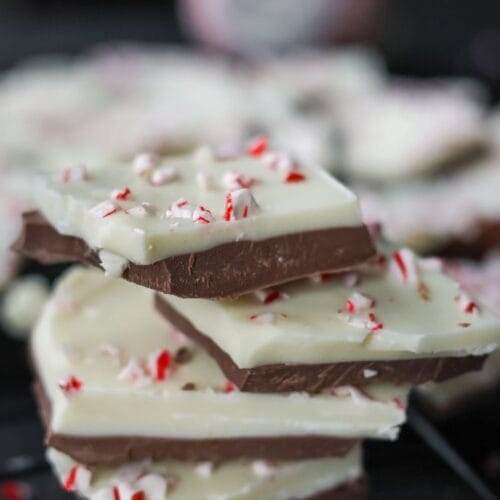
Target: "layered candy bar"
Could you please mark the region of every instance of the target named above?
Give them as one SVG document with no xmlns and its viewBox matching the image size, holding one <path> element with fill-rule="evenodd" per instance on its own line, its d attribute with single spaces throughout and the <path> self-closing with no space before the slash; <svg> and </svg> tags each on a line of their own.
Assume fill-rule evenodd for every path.
<svg viewBox="0 0 500 500">
<path fill-rule="evenodd" d="M 240 392 L 205 351 L 167 324 L 154 308 L 154 292 L 118 279 L 106 278 L 100 271 L 77 268 L 70 271 L 61 279 L 36 328 L 32 340 L 32 356 L 37 377 L 36 392 L 46 428 L 46 444 L 86 465 L 109 465 L 144 459 L 162 460 L 215 461 L 243 459 L 298 460 L 346 455 L 362 438 L 394 439 L 405 418 L 406 387 L 374 386 L 363 392 L 346 387 L 311 396 L 305 393 L 279 394 L 251 394 Z"/>
<path fill-rule="evenodd" d="M 486 355 L 500 345 L 500 320 L 485 307 L 481 307 L 454 281 L 443 272 L 439 259 L 420 259 L 407 248 L 383 255 L 376 262 L 357 271 L 342 275 L 316 274 L 309 279 L 255 292 L 231 301 L 185 300 L 172 296 L 157 294 L 156 307 L 172 325 L 207 349 L 229 379 L 244 391 L 257 392 L 320 391 L 346 385 L 361 387 L 376 383 L 413 384 L 444 380 L 481 367 Z"/>
<path fill-rule="evenodd" d="M 213 499 L 236 500 L 300 499 L 319 500 L 361 500 L 366 498 L 367 486 L 362 469 L 360 447 L 356 446 L 346 456 L 339 458 L 325 458 L 295 461 L 273 462 L 266 460 L 241 460 L 216 464 L 209 462 L 190 463 L 168 460 L 153 462 L 149 460 L 128 463 L 120 466 L 97 466 L 87 467 L 76 462 L 66 455 L 53 449 L 48 451 L 48 459 L 64 488 L 91 500 L 146 500 L 200 500 Z"/>
<path fill-rule="evenodd" d="M 362 223 L 356 196 L 322 170 L 300 166 L 284 153 L 269 150 L 266 138 L 260 138 L 250 143 L 247 150 L 217 155 L 207 148 L 189 156 L 159 159 L 151 155 L 141 155 L 129 164 L 96 168 L 89 172 L 83 166 L 70 167 L 54 178 L 44 177 L 39 183 L 36 195 L 39 212 L 25 216 L 25 231 L 17 245 L 24 253 L 45 262 L 76 261 L 90 262 L 103 268 L 108 275 L 119 276 L 158 291 L 184 297 L 216 298 L 240 295 L 258 288 L 292 280 L 320 271 L 341 271 L 362 263 L 374 255 L 374 250 L 367 229 Z"/>
</svg>

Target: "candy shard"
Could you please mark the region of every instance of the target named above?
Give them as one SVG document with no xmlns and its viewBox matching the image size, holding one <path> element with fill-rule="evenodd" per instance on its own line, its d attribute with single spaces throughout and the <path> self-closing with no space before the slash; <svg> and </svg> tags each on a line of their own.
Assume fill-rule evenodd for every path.
<svg viewBox="0 0 500 500">
<path fill-rule="evenodd" d="M 247 149 L 247 154 L 256 157 L 260 156 L 266 152 L 268 148 L 268 140 L 266 136 L 260 136 L 251 141 Z"/>
<path fill-rule="evenodd" d="M 231 221 L 240 220 L 254 215 L 260 209 L 252 194 L 248 188 L 243 188 L 227 193 L 224 216 L 225 221 Z"/>
<path fill-rule="evenodd" d="M 252 462 L 252 470 L 254 474 L 258 477 L 265 478 L 271 478 L 275 476 L 277 472 L 277 468 L 273 464 L 268 461 L 264 460 L 256 460 Z"/>
<path fill-rule="evenodd" d="M 105 218 L 111 215 L 116 213 L 119 209 L 119 208 L 113 201 L 109 200 L 105 200 L 88 210 L 88 213 L 93 216 L 99 218 Z"/>
<path fill-rule="evenodd" d="M 243 174 L 240 174 L 233 171 L 227 171 L 224 175 L 222 179 L 222 183 L 228 190 L 232 191 L 244 188 L 250 188 L 256 184 L 256 180 Z"/>
<path fill-rule="evenodd" d="M 192 218 L 194 222 L 204 224 L 208 224 L 215 221 L 215 219 L 211 211 L 200 205 L 198 206 L 197 206 L 193 212 L 193 214 Z"/>
<path fill-rule="evenodd" d="M 134 173 L 140 176 L 146 175 L 150 173 L 158 164 L 159 160 L 158 156 L 152 153 L 141 153 L 134 158 L 133 163 L 133 169 Z"/>
<path fill-rule="evenodd" d="M 172 182 L 178 178 L 178 174 L 176 168 L 172 166 L 161 166 L 152 172 L 150 178 L 150 183 L 154 186 L 159 186 L 167 184 Z"/>
<path fill-rule="evenodd" d="M 59 386 L 67 396 L 77 393 L 82 390 L 83 386 L 83 382 L 75 376 L 70 376 L 65 379 L 59 382 Z"/>
<path fill-rule="evenodd" d="M 169 217 L 177 218 L 192 219 L 193 215 L 192 209 L 190 204 L 185 198 L 181 198 L 174 202 L 171 206 L 166 215 Z"/>
</svg>

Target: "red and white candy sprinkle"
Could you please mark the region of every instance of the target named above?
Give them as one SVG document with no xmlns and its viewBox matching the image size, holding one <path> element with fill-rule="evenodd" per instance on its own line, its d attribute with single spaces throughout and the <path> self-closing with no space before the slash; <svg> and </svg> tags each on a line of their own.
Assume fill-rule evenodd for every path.
<svg viewBox="0 0 500 500">
<path fill-rule="evenodd" d="M 158 164 L 159 160 L 158 156 L 152 153 L 141 153 L 134 158 L 133 163 L 133 170 L 135 174 L 141 176 L 149 174 Z"/>
<path fill-rule="evenodd" d="M 236 388 L 235 384 L 230 381 L 226 381 L 225 386 L 224 384 L 223 392 L 227 394 L 234 392 L 236 389 Z"/>
<path fill-rule="evenodd" d="M 298 170 L 296 169 L 292 169 L 285 173 L 283 177 L 283 181 L 286 183 L 296 183 L 304 181 L 306 179 L 305 175 Z"/>
<path fill-rule="evenodd" d="M 247 150 L 247 154 L 250 156 L 258 157 L 262 155 L 267 151 L 268 147 L 268 140 L 266 136 L 261 136 L 252 140 L 248 146 Z"/>
<path fill-rule="evenodd" d="M 118 212 L 119 208 L 113 201 L 109 200 L 105 200 L 91 208 L 88 212 L 93 216 L 97 218 L 105 218 Z"/>
<path fill-rule="evenodd" d="M 343 310 L 339 311 L 339 318 L 345 321 L 352 326 L 362 328 L 368 329 L 371 333 L 375 333 L 383 329 L 384 325 L 378 319 L 375 313 L 372 309 L 375 304 L 374 300 L 358 292 L 354 292 L 345 302 Z"/>
<path fill-rule="evenodd" d="M 85 165 L 78 165 L 76 166 L 72 166 L 64 168 L 60 173 L 58 178 L 59 182 L 66 184 L 66 183 L 70 183 L 82 181 L 88 179 L 87 169 Z"/>
<path fill-rule="evenodd" d="M 195 223 L 206 224 L 208 224 L 215 221 L 215 219 L 211 211 L 200 205 L 199 205 L 194 210 L 192 218 Z"/>
<path fill-rule="evenodd" d="M 267 289 L 255 290 L 254 294 L 259 301 L 264 304 L 268 305 L 278 300 L 284 299 L 288 297 L 278 289 L 272 288 L 268 288 Z"/>
<path fill-rule="evenodd" d="M 464 313 L 474 315 L 478 313 L 479 309 L 477 303 L 471 299 L 471 298 L 465 291 L 461 291 L 456 298 L 456 302 L 457 302 L 460 308 Z"/>
<path fill-rule="evenodd" d="M 329 282 L 333 280 L 335 276 L 335 274 L 330 272 L 318 272 L 320 273 L 315 273 L 309 276 L 309 280 L 314 284 L 321 284 Z"/>
<path fill-rule="evenodd" d="M 353 315 L 360 314 L 364 313 L 374 306 L 374 301 L 370 298 L 363 294 L 358 292 L 354 292 L 347 300 L 345 306 L 346 312 Z"/>
<path fill-rule="evenodd" d="M 172 365 L 172 355 L 168 350 L 164 349 L 150 355 L 148 361 L 148 365 L 149 371 L 152 375 L 155 380 L 159 382 L 166 380 L 170 372 Z"/>
<path fill-rule="evenodd" d="M 232 191 L 244 188 L 250 188 L 255 185 L 257 181 L 253 178 L 242 174 L 231 171 L 227 171 L 223 176 L 222 181 L 223 186 L 229 190 Z"/>
<path fill-rule="evenodd" d="M 188 219 L 192 219 L 193 214 L 191 206 L 189 202 L 185 198 L 181 198 L 173 203 L 170 208 L 167 212 L 167 217 L 180 218 Z"/>
<path fill-rule="evenodd" d="M 259 207 L 250 190 L 246 188 L 241 189 L 229 192 L 226 196 L 224 218 L 227 221 L 231 221 L 240 220 L 252 216 L 258 211 Z"/>
<path fill-rule="evenodd" d="M 170 166 L 162 166 L 153 171 L 150 177 L 150 183 L 154 186 L 159 186 L 167 184 L 172 182 L 177 179 L 178 175 L 176 167 Z"/>
<path fill-rule="evenodd" d="M 70 376 L 65 379 L 59 382 L 59 386 L 65 395 L 71 395 L 75 394 L 79 392 L 83 389 L 83 382 L 75 376 Z"/>
<path fill-rule="evenodd" d="M 167 483 L 166 479 L 162 476 L 158 474 L 154 473 L 150 473 L 143 476 L 136 482 L 134 486 L 138 488 L 139 490 L 144 492 L 144 498 L 147 500 L 162 500 L 166 497 L 167 493 Z"/>
<path fill-rule="evenodd" d="M 74 465 L 69 471 L 66 475 L 63 481 L 63 486 L 65 490 L 69 492 L 73 491 L 82 492 L 86 491 L 89 488 L 91 479 L 91 472 L 85 467 L 81 465 Z"/>
<path fill-rule="evenodd" d="M 401 282 L 411 284 L 418 284 L 419 278 L 417 258 L 411 250 L 407 249 L 400 249 L 402 250 L 396 251 L 392 254 L 389 266 L 390 270 L 394 276 L 396 276 Z"/>
<path fill-rule="evenodd" d="M 124 188 L 112 191 L 111 196 L 112 199 L 119 201 L 125 201 L 131 198 L 132 197 L 132 193 L 130 189 L 131 188 L 125 187 Z"/>
</svg>

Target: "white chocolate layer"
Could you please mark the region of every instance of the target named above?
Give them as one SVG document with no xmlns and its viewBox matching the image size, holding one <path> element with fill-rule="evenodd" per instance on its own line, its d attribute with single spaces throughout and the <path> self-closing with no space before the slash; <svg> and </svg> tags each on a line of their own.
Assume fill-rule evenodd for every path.
<svg viewBox="0 0 500 500">
<path fill-rule="evenodd" d="M 346 457 L 286 462 L 271 464 L 261 460 L 255 461 L 236 461 L 214 466 L 208 463 L 198 465 L 172 461 L 165 461 L 154 463 L 142 462 L 115 468 L 94 467 L 90 469 L 91 475 L 90 485 L 79 492 L 82 496 L 91 500 L 113 500 L 112 490 L 115 486 L 122 495 L 129 490 L 141 490 L 141 483 L 136 481 L 139 475 L 155 474 L 167 483 L 166 494 L 160 494 L 161 487 L 147 493 L 147 500 L 242 500 L 281 500 L 306 498 L 324 491 L 338 487 L 361 476 L 362 472 L 360 447 L 358 445 Z M 77 464 L 69 457 L 51 448 L 48 452 L 48 458 L 58 478 L 63 485 L 71 470 Z"/>
<path fill-rule="evenodd" d="M 493 351 L 500 343 L 500 319 L 485 309 L 468 313 L 458 299 L 463 295 L 458 284 L 438 270 L 426 270 L 426 260 L 419 260 L 406 250 L 401 254 L 416 263 L 418 275 L 415 282 L 405 282 L 401 280 L 393 258 L 389 259 L 389 266 L 379 271 L 359 274 L 359 283 L 353 286 L 346 284 L 347 279 L 335 278 L 328 282 L 315 284 L 305 280 L 279 287 L 283 297 L 267 305 L 252 294 L 235 300 L 215 301 L 200 299 L 185 300 L 165 295 L 161 296 L 193 324 L 198 330 L 210 338 L 227 353 L 241 369 L 276 363 L 295 364 L 305 363 L 315 364 L 348 361 L 371 360 L 387 360 L 441 356 L 460 356 L 482 354 Z M 346 309 L 348 300 L 356 300 L 356 291 L 374 302 L 374 306 L 350 315 Z M 357 324 L 372 311 L 383 326 L 372 331 L 376 323 Z M 407 262 L 408 272 L 411 273 L 412 262 Z"/>
<path fill-rule="evenodd" d="M 376 386 L 369 392 L 374 399 L 367 399 L 354 392 L 344 396 L 294 394 L 284 395 L 242 393 L 237 391 L 225 393 L 226 381 L 215 362 L 201 349 L 193 345 L 188 348 L 195 354 L 187 364 L 178 364 L 164 381 L 156 381 L 144 373 L 137 375 L 135 383 L 130 381 L 134 371 L 130 360 L 135 359 L 140 367 L 149 356 L 163 349 L 175 352 L 185 341 L 184 337 L 173 331 L 153 309 L 153 293 L 148 290 L 122 281 L 105 278 L 102 273 L 77 268 L 71 271 L 60 281 L 39 322 L 33 337 L 34 358 L 39 375 L 52 406 L 51 428 L 54 433 L 82 436 L 140 436 L 182 438 L 228 438 L 232 437 L 325 435 L 343 437 L 365 437 L 394 438 L 406 415 L 399 402 L 404 402 L 407 390 Z M 58 386 L 73 375 L 84 384 L 80 391 L 67 393 Z M 194 383 L 197 390 L 181 390 L 186 383 Z"/>
<path fill-rule="evenodd" d="M 93 171 L 87 180 L 64 183 L 56 179 L 45 178 L 37 192 L 37 205 L 50 222 L 60 233 L 80 237 L 91 247 L 112 252 L 140 264 L 149 264 L 170 256 L 205 250 L 224 243 L 240 240 L 259 240 L 291 233 L 344 226 L 359 226 L 361 222 L 356 196 L 323 171 L 315 169 L 300 169 L 306 178 L 303 182 L 285 183 L 283 172 L 269 168 L 264 159 L 242 158 L 230 161 L 215 161 L 208 152 L 203 158 L 194 156 L 166 158 L 161 165 L 176 170 L 176 178 L 161 185 L 153 185 L 145 178 L 133 172 L 132 164 L 110 166 Z M 233 172 L 255 181 L 252 191 L 259 208 L 249 212 L 249 217 L 228 221 L 224 220 L 226 194 L 231 189 L 228 185 L 228 174 Z M 90 209 L 110 198 L 112 192 L 127 187 L 132 191 L 127 201 L 115 202 L 121 209 L 108 216 Z M 191 213 L 200 205 L 211 211 L 215 221 L 206 224 L 194 222 Z M 139 217 L 125 211 L 138 206 L 145 202 L 152 204 L 155 212 Z M 190 210 L 180 212 L 172 210 L 171 216 L 165 215 L 179 199 L 186 199 L 191 205 Z M 208 189 L 204 188 L 199 181 L 200 172 L 210 180 Z"/>
</svg>

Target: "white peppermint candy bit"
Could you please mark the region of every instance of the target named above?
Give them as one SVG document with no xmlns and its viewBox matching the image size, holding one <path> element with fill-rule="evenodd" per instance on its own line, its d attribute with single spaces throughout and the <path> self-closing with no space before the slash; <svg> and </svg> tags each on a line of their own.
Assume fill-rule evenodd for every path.
<svg viewBox="0 0 500 500">
<path fill-rule="evenodd" d="M 373 307 L 374 303 L 373 299 L 369 298 L 369 297 L 358 292 L 355 292 L 347 299 L 345 308 L 347 313 L 355 315 L 360 314 L 366 313 L 369 309 Z"/>
<path fill-rule="evenodd" d="M 256 182 L 256 180 L 243 174 L 241 174 L 231 171 L 227 171 L 223 176 L 222 183 L 228 190 L 232 191 L 244 188 L 251 188 Z"/>
<path fill-rule="evenodd" d="M 202 224 L 207 224 L 215 221 L 215 219 L 211 211 L 200 205 L 199 205 L 194 210 L 192 218 L 194 222 Z"/>
<path fill-rule="evenodd" d="M 146 386 L 152 383 L 152 379 L 146 370 L 143 363 L 141 363 L 138 359 L 133 357 L 129 360 L 127 364 L 120 372 L 116 378 L 120 381 L 125 381 L 137 386 L 142 387 Z"/>
<path fill-rule="evenodd" d="M 213 177 L 208 173 L 203 171 L 199 171 L 196 175 L 196 181 L 197 185 L 200 190 L 208 192 L 208 191 L 212 191 L 215 189 L 215 185 Z"/>
<path fill-rule="evenodd" d="M 76 491 L 83 492 L 89 489 L 90 484 L 92 475 L 90 470 L 80 464 L 78 467 L 78 472 L 76 476 L 75 487 Z"/>
<path fill-rule="evenodd" d="M 162 166 L 153 171 L 150 177 L 150 183 L 154 186 L 159 186 L 167 184 L 172 182 L 178 178 L 178 174 L 176 168 L 172 166 Z"/>
<path fill-rule="evenodd" d="M 123 272 L 127 269 L 129 265 L 129 261 L 125 258 L 121 256 L 115 254 L 106 250 L 100 250 L 98 254 L 100 264 L 104 271 L 105 276 L 117 278 L 122 276 Z"/>
<path fill-rule="evenodd" d="M 418 260 L 415 254 L 410 249 L 402 249 L 392 254 L 389 266 L 390 272 L 400 281 L 409 284 L 419 284 Z"/>
<path fill-rule="evenodd" d="M 461 291 L 456 298 L 457 304 L 458 302 L 459 307 L 464 313 L 472 315 L 476 315 L 479 313 L 479 309 L 477 303 L 473 300 L 471 298 L 466 292 Z"/>
<path fill-rule="evenodd" d="M 136 175 L 142 176 L 147 175 L 158 165 L 159 161 L 158 156 L 152 153 L 141 153 L 134 158 L 133 163 L 133 170 Z"/>
<path fill-rule="evenodd" d="M 378 375 L 378 373 L 376 370 L 370 369 L 369 370 L 368 368 L 363 370 L 363 374 L 364 378 L 372 378 Z"/>
<path fill-rule="evenodd" d="M 88 210 L 89 214 L 97 218 L 105 218 L 116 213 L 120 209 L 113 201 L 109 200 L 105 200 Z"/>
<path fill-rule="evenodd" d="M 256 460 L 252 462 L 252 471 L 255 476 L 266 479 L 274 477 L 277 473 L 277 469 L 274 465 L 269 462 L 265 460 Z"/>
<path fill-rule="evenodd" d="M 254 293 L 257 299 L 262 303 L 267 305 L 281 299 L 288 298 L 286 294 L 281 293 L 278 289 L 272 288 L 268 288 L 266 289 L 256 290 Z"/>
<path fill-rule="evenodd" d="M 167 217 L 179 218 L 192 219 L 192 214 L 193 216 L 191 205 L 186 199 L 182 198 L 172 204 L 169 210 L 167 210 Z"/>
<path fill-rule="evenodd" d="M 130 462 L 120 466 L 117 471 L 117 476 L 120 481 L 132 484 L 137 481 L 140 477 L 144 476 L 147 470 L 151 467 L 152 463 L 151 459 L 145 459 L 140 461 Z"/>
<path fill-rule="evenodd" d="M 249 189 L 245 188 L 229 192 L 226 196 L 226 200 L 224 218 L 227 221 L 231 221 L 240 220 L 254 215 L 259 209 L 258 205 Z"/>
<path fill-rule="evenodd" d="M 82 181 L 88 179 L 87 169 L 85 165 L 81 165 L 71 166 L 63 169 L 60 173 L 58 177 L 59 182 L 64 183 L 70 183 Z"/>
<path fill-rule="evenodd" d="M 167 494 L 167 482 L 165 478 L 158 474 L 151 473 L 142 477 L 136 482 L 134 486 L 138 489 L 143 490 L 145 494 L 145 498 L 148 500 L 164 500 Z"/>
<path fill-rule="evenodd" d="M 195 468 L 195 473 L 199 476 L 205 479 L 210 477 L 212 476 L 214 467 L 212 462 L 202 462 L 204 463 L 199 463 Z"/>
<path fill-rule="evenodd" d="M 153 204 L 146 202 L 141 203 L 141 204 L 131 208 L 126 211 L 126 213 L 134 217 L 143 218 L 150 216 L 154 216 L 157 212 L 157 209 Z"/>
<path fill-rule="evenodd" d="M 268 168 L 274 171 L 285 173 L 293 169 L 294 167 L 294 163 L 290 156 L 286 153 L 273 151 L 267 153 L 262 156 L 262 160 Z"/>
</svg>

